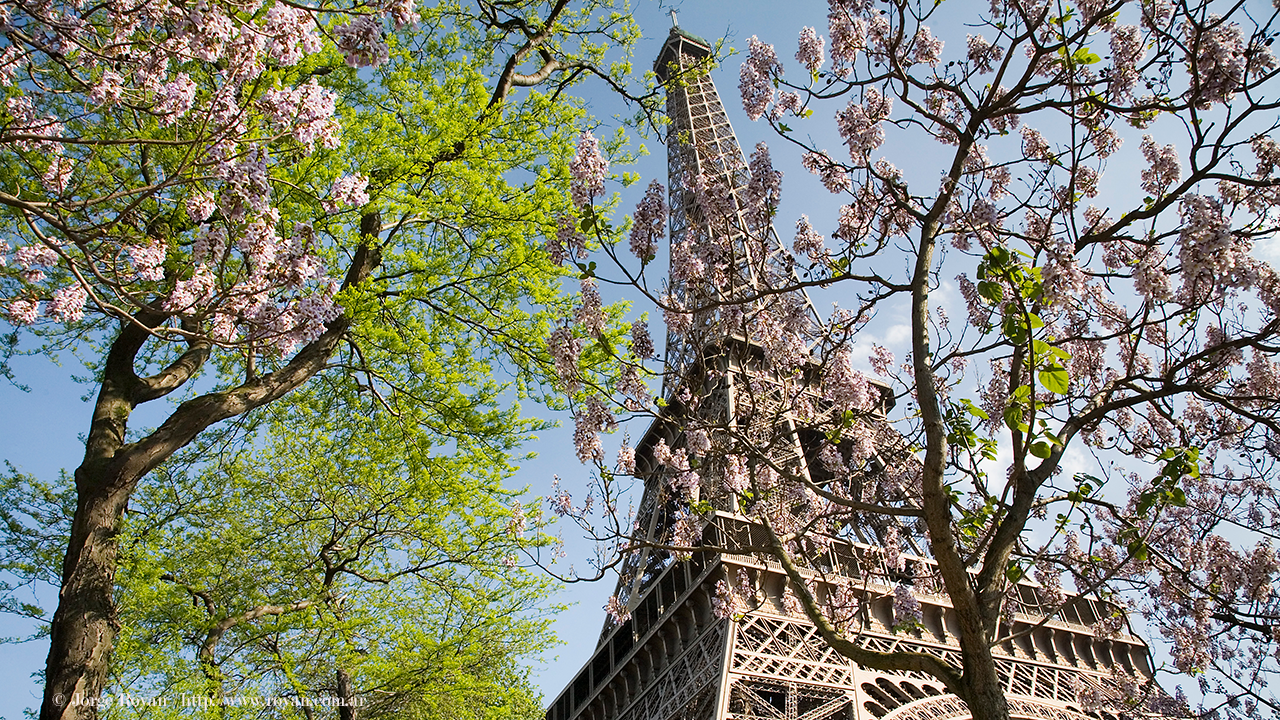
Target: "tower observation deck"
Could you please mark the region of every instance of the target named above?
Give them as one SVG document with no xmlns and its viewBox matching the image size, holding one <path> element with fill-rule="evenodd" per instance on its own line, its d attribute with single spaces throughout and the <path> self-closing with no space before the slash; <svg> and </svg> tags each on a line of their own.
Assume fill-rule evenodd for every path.
<svg viewBox="0 0 1280 720">
<path fill-rule="evenodd" d="M 704 486 L 692 490 L 697 507 L 671 490 L 671 454 L 690 447 L 689 426 L 732 428 L 763 425 L 763 432 L 743 432 L 765 456 L 820 484 L 834 480 L 815 455 L 822 436 L 788 404 L 775 402 L 761 388 L 774 386 L 758 339 L 724 316 L 725 301 L 800 303 L 813 310 L 802 292 L 783 298 L 763 291 L 793 276 L 790 259 L 770 227 L 753 227 L 745 201 L 751 174 L 715 86 L 705 69 L 712 53 L 709 43 L 674 26 L 654 66 L 667 91 L 671 246 L 728 236 L 731 249 L 717 282 L 701 285 L 670 279 L 671 295 L 692 310 L 693 329 L 667 335 L 666 405 L 637 447 L 637 476 L 646 482 L 632 534 L 638 542 L 621 567 L 617 598 L 626 613 L 607 618 L 594 654 L 548 707 L 546 720 L 942 720 L 969 718 L 967 706 L 924 673 L 880 671 L 859 666 L 832 649 L 795 602 L 787 574 L 772 555 L 755 549 L 768 546 L 767 532 L 735 495 Z M 1035 584 L 1023 581 L 1012 589 L 1020 612 L 1009 613 L 1009 640 L 994 649 L 1012 717 L 1039 720 L 1116 720 L 1114 712 L 1084 712 L 1083 694 L 1105 692 L 1113 667 L 1141 677 L 1151 674 L 1148 648 L 1127 632 L 1104 639 L 1090 629 L 1115 608 L 1087 596 L 1070 596 L 1058 609 L 1043 613 L 1044 596 Z M 800 571 L 816 594 L 829 599 L 852 588 L 858 601 L 843 631 L 864 647 L 883 651 L 906 650 L 935 654 L 960 667 L 957 620 L 947 597 L 930 581 L 932 563 L 909 527 L 903 527 L 902 557 L 895 566 L 883 552 L 884 525 L 851 523 L 812 547 Z M 880 404 L 866 416 L 876 438 L 870 473 L 916 461 L 884 419 L 893 397 L 882 391 Z M 714 227 L 700 207 L 694 183 L 719 183 L 735 203 L 731 225 Z M 700 551 L 682 559 L 666 549 L 678 524 L 698 515 L 700 544 L 733 552 Z M 921 607 L 921 621 L 911 629 L 894 628 L 894 589 L 910 582 Z M 721 599 L 725 585 L 737 589 L 740 606 L 726 616 Z M 719 454 L 728 441 L 714 436 L 703 457 Z M 814 373 L 802 371 L 799 383 L 815 383 Z M 767 502 L 794 503 L 794 498 L 773 498 Z"/>
</svg>

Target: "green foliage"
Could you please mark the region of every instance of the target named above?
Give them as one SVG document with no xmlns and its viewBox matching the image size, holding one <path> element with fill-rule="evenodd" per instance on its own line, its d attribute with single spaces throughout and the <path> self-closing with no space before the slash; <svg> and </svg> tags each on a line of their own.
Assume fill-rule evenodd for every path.
<svg viewBox="0 0 1280 720">
<path fill-rule="evenodd" d="M 510 413 L 495 415 L 454 409 L 458 437 L 448 442 L 429 427 L 388 413 L 347 413 L 349 399 L 329 385 L 293 395 L 287 403 L 273 405 L 261 428 L 248 435 L 223 434 L 178 460 L 170 471 L 156 474 L 141 491 L 122 533 L 122 565 L 118 580 L 122 629 L 113 667 L 114 687 L 139 695 L 283 698 L 287 702 L 332 697 L 337 670 L 350 674 L 363 717 L 474 718 L 535 716 L 538 703 L 519 661 L 550 643 L 542 605 L 549 588 L 544 578 L 506 565 L 508 556 L 543 541 L 538 532 L 517 533 L 508 527 L 510 494 L 500 484 L 509 471 L 501 446 L 529 426 Z M 250 717 L 261 708 L 177 708 L 172 717 Z M 156 708 L 115 707 L 107 717 L 156 716 Z M 279 716 L 303 716 L 297 707 Z"/>
</svg>

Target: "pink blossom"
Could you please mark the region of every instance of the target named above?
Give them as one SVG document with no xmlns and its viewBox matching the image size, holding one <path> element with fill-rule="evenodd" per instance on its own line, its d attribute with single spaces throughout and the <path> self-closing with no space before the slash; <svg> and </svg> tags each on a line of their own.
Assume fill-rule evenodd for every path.
<svg viewBox="0 0 1280 720">
<path fill-rule="evenodd" d="M 721 579 L 717 582 L 712 600 L 712 611 L 714 616 L 720 619 L 729 619 L 741 613 L 743 609 L 740 600 L 725 580 Z"/>
<path fill-rule="evenodd" d="M 149 281 L 159 281 L 164 279 L 164 263 L 166 256 L 166 246 L 162 240 L 154 239 L 144 245 L 131 245 L 127 246 L 128 253 L 140 280 Z"/>
<path fill-rule="evenodd" d="M 1110 41 L 1113 63 L 1113 67 L 1109 76 L 1111 95 L 1116 98 L 1132 97 L 1132 91 L 1139 79 L 1137 66 L 1146 53 L 1139 28 L 1133 25 L 1119 25 L 1114 28 Z"/>
<path fill-rule="evenodd" d="M 602 301 L 594 279 L 587 276 L 581 280 L 581 304 L 575 312 L 575 321 L 589 335 L 600 337 L 605 329 L 606 321 L 603 310 Z"/>
<path fill-rule="evenodd" d="M 746 460 L 738 455 L 727 455 L 725 459 L 723 481 L 725 489 L 732 493 L 739 494 L 746 492 L 749 487 L 749 474 Z"/>
<path fill-rule="evenodd" d="M 1003 50 L 989 42 L 982 35 L 967 35 L 968 59 L 980 73 L 988 73 L 993 71 L 993 63 L 998 62 L 1003 56 Z"/>
<path fill-rule="evenodd" d="M 614 623 L 620 625 L 628 621 L 630 617 L 630 611 L 621 603 L 616 595 L 613 595 L 608 598 L 603 608 Z"/>
<path fill-rule="evenodd" d="M 843 77 L 856 60 L 859 52 L 867 49 L 866 41 L 867 31 L 866 21 L 860 17 L 854 17 L 849 10 L 833 3 L 832 8 L 828 16 L 832 61 L 837 73 Z"/>
<path fill-rule="evenodd" d="M 604 457 L 599 433 L 614 430 L 618 426 L 613 415 L 604 403 L 594 397 L 589 399 L 574 415 L 575 428 L 573 438 L 576 452 L 580 462 L 602 461 Z"/>
<path fill-rule="evenodd" d="M 749 231 L 759 233 L 770 227 L 773 213 L 780 201 L 780 192 L 782 173 L 773 168 L 766 142 L 759 142 L 751 155 L 749 166 L 750 178 L 746 191 L 743 211 L 747 221 Z"/>
<path fill-rule="evenodd" d="M 879 375 L 886 376 L 890 375 L 895 364 L 896 360 L 894 354 L 886 348 L 877 344 L 873 344 L 873 352 L 869 359 L 869 362 L 874 372 Z"/>
<path fill-rule="evenodd" d="M 604 195 L 604 183 L 606 179 L 609 163 L 600 152 L 599 142 L 589 130 L 585 130 L 579 135 L 576 154 L 569 167 L 571 175 L 571 196 L 576 207 L 585 208 L 589 206 L 592 198 Z"/>
<path fill-rule="evenodd" d="M 9 302 L 7 309 L 8 314 L 13 322 L 20 325 L 30 325 L 36 322 L 39 316 L 40 310 L 40 303 L 38 300 L 16 299 Z"/>
<path fill-rule="evenodd" d="M 894 630 L 904 630 L 918 627 L 923 619 L 922 607 L 909 586 L 900 583 L 894 589 L 893 612 Z"/>
<path fill-rule="evenodd" d="M 53 156 L 46 171 L 42 177 L 42 185 L 51 192 L 61 194 L 65 192 L 69 185 L 74 165 L 73 161 L 60 154 Z"/>
<path fill-rule="evenodd" d="M 1179 257 L 1187 286 L 1206 282 L 1211 288 L 1220 284 L 1228 285 L 1233 282 L 1235 273 L 1246 263 L 1251 248 L 1247 240 L 1232 233 L 1230 219 L 1219 200 L 1206 196 L 1188 194 L 1183 197 L 1179 204 L 1183 227 L 1179 235 Z"/>
<path fill-rule="evenodd" d="M 1255 175 L 1260 178 L 1265 178 L 1270 176 L 1276 166 L 1280 165 L 1280 144 L 1270 137 L 1265 135 L 1258 135 L 1251 143 L 1251 147 L 1258 161 Z"/>
<path fill-rule="evenodd" d="M 369 197 L 367 189 L 369 181 L 365 175 L 343 175 L 333 185 L 330 192 L 330 199 L 324 203 L 326 211 L 333 213 L 343 207 L 359 207 L 369 203 Z"/>
<path fill-rule="evenodd" d="M 396 29 L 401 30 L 418 23 L 421 18 L 416 9 L 416 0 L 391 0 L 386 3 L 385 10 L 391 18 Z"/>
<path fill-rule="evenodd" d="M 821 153 L 807 152 L 801 157 L 802 166 L 811 173 L 819 175 L 824 186 L 829 192 L 835 193 L 846 192 L 851 188 L 851 180 L 844 168 L 830 159 L 826 152 L 822 151 Z"/>
<path fill-rule="evenodd" d="M 83 316 L 86 303 L 88 299 L 88 291 L 76 281 L 54 292 L 53 297 L 46 310 L 47 315 L 61 322 L 75 322 L 80 320 Z"/>
<path fill-rule="evenodd" d="M 301 9 L 282 3 L 275 3 L 267 13 L 263 30 L 265 34 L 271 38 L 266 49 L 268 55 L 277 66 L 288 67 L 295 65 L 306 55 L 318 52 L 321 48 L 321 42 L 316 30 L 314 21 L 309 13 Z"/>
<path fill-rule="evenodd" d="M 552 357 L 554 372 L 564 388 L 570 392 L 576 389 L 578 385 L 578 370 L 577 365 L 579 353 L 581 352 L 582 341 L 573 337 L 572 333 L 568 328 L 560 327 L 551 333 L 548 340 L 548 349 Z"/>
<path fill-rule="evenodd" d="M 827 253 L 822 235 L 816 232 L 810 223 L 807 215 L 801 215 L 796 224 L 796 234 L 793 246 L 795 253 L 799 255 L 807 256 L 815 263 L 825 260 Z"/>
<path fill-rule="evenodd" d="M 633 353 L 639 358 L 647 359 L 653 357 L 655 352 L 655 348 L 648 329 L 647 323 L 643 320 L 634 320 L 631 326 L 631 344 Z"/>
<path fill-rule="evenodd" d="M 944 45 L 943 41 L 932 36 L 930 29 L 922 24 L 917 30 L 913 44 L 913 58 L 915 62 L 926 64 L 935 68 L 940 61 Z"/>
<path fill-rule="evenodd" d="M 677 337 L 681 337 L 688 333 L 692 326 L 692 314 L 686 311 L 677 298 L 669 294 L 664 294 L 662 298 L 664 323 L 671 334 Z"/>
<path fill-rule="evenodd" d="M 178 280 L 164 306 L 167 311 L 186 311 L 200 304 L 206 303 L 213 297 L 216 284 L 215 278 L 207 266 L 200 264 L 196 269 L 191 278 Z"/>
<path fill-rule="evenodd" d="M 106 69 L 99 79 L 90 89 L 87 96 L 90 102 L 96 105 L 114 105 L 122 99 L 124 91 L 123 77 L 113 70 Z"/>
<path fill-rule="evenodd" d="M 1053 152 L 1050 146 L 1041 133 L 1034 129 L 1024 125 L 1021 129 L 1023 141 L 1022 147 L 1024 157 L 1033 160 L 1050 161 L 1053 157 Z"/>
<path fill-rule="evenodd" d="M 389 60 L 389 49 L 385 41 L 381 24 L 376 18 L 367 15 L 355 18 L 348 24 L 335 27 L 334 32 L 337 37 L 337 48 L 343 53 L 347 65 L 354 68 L 376 67 Z"/>
<path fill-rule="evenodd" d="M 882 145 L 885 135 L 881 124 L 892 112 L 893 98 L 881 95 L 874 87 L 867 87 L 864 92 L 864 103 L 859 104 L 852 100 L 846 108 L 838 112 L 836 118 L 838 130 L 848 147 L 854 163 L 866 162 L 870 153 Z"/>
<path fill-rule="evenodd" d="M 170 82 L 165 83 L 157 89 L 154 110 L 160 116 L 159 121 L 161 126 L 171 125 L 175 123 L 191 109 L 194 104 L 197 90 L 197 86 L 186 73 L 176 73 Z"/>
<path fill-rule="evenodd" d="M 186 200 L 186 207 L 189 217 L 194 221 L 199 223 L 208 219 L 216 208 L 216 197 L 211 193 L 194 193 Z"/>
<path fill-rule="evenodd" d="M 667 209 L 665 199 L 665 191 L 661 183 L 655 179 L 649 185 L 633 216 L 633 224 L 630 234 L 630 250 L 638 258 L 646 262 L 654 258 L 657 252 L 658 244 L 664 233 L 664 227 L 667 217 Z"/>
<path fill-rule="evenodd" d="M 308 82 L 296 88 L 267 91 L 260 102 L 269 121 L 278 129 L 289 128 L 294 139 L 311 150 L 317 142 L 323 147 L 330 149 L 338 147 L 340 127 L 334 116 L 337 96 L 336 92 L 321 87 L 313 77 Z"/>
<path fill-rule="evenodd" d="M 17 248 L 14 252 L 14 259 L 17 264 L 24 269 L 30 269 L 37 266 L 51 266 L 56 265 L 59 259 L 57 252 L 46 246 L 37 244 Z"/>
<path fill-rule="evenodd" d="M 1095 129 L 1090 136 L 1090 140 L 1098 154 L 1099 158 L 1106 158 L 1117 152 L 1123 142 L 1119 134 L 1109 126 L 1107 127 Z"/>
<path fill-rule="evenodd" d="M 829 359 L 822 380 L 822 388 L 825 399 L 832 403 L 833 411 L 840 414 L 850 411 L 866 411 L 874 406 L 874 388 L 863 374 L 852 367 L 852 351 L 846 345 L 833 353 Z"/>
<path fill-rule="evenodd" d="M 1169 279 L 1164 267 L 1163 256 L 1160 252 L 1148 251 L 1141 259 L 1133 272 L 1133 278 L 1136 291 L 1150 301 L 1155 302 L 1166 300 L 1171 296 L 1169 285 Z"/>
<path fill-rule="evenodd" d="M 634 475 L 636 472 L 636 450 L 624 442 L 619 448 L 617 460 L 617 467 L 620 472 L 629 475 Z"/>
<path fill-rule="evenodd" d="M 805 27 L 800 31 L 796 59 L 812 73 L 816 73 L 823 64 L 825 59 L 824 52 L 825 40 L 811 27 Z"/>
<path fill-rule="evenodd" d="M 765 44 L 753 35 L 748 41 L 748 56 L 741 66 L 739 86 L 745 111 L 752 120 L 757 120 L 762 117 L 769 104 L 774 99 L 775 91 L 772 81 L 774 76 L 782 74 L 782 68 L 772 45 Z"/>
<path fill-rule="evenodd" d="M 237 241 L 237 246 L 245 256 L 252 263 L 255 272 L 262 273 L 274 265 L 280 249 L 281 240 L 276 232 L 274 210 L 272 216 L 256 219 L 245 228 L 243 234 Z"/>
<path fill-rule="evenodd" d="M 1238 24 L 1222 22 L 1222 17 L 1211 14 L 1203 25 L 1188 20 L 1183 26 L 1183 35 L 1189 48 L 1196 48 L 1195 58 L 1190 58 L 1192 65 L 1192 86 L 1189 92 L 1198 105 L 1206 107 L 1215 102 L 1224 103 L 1229 102 L 1243 85 L 1249 60 L 1244 33 Z"/>
<path fill-rule="evenodd" d="M 1153 196 L 1161 196 L 1173 185 L 1181 180 L 1179 159 L 1174 145 L 1157 146 L 1151 135 L 1144 135 L 1141 144 L 1141 150 L 1148 163 L 1148 167 L 1141 172 L 1142 189 Z"/>
<path fill-rule="evenodd" d="M 567 515 L 573 512 L 573 502 L 570 494 L 560 486 L 560 480 L 559 476 L 555 476 L 552 485 L 551 496 L 547 499 L 551 509 L 561 516 Z"/>
</svg>

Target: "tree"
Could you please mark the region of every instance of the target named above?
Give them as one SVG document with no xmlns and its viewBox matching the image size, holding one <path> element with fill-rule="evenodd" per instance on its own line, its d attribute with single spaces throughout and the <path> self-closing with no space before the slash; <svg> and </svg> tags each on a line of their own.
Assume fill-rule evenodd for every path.
<svg viewBox="0 0 1280 720">
<path fill-rule="evenodd" d="M 501 360 L 526 393 L 547 363 L 544 328 L 563 307 L 558 292 L 559 271 L 539 249 L 565 199 L 569 141 L 585 115 L 567 89 L 584 76 L 621 77 L 626 57 L 604 69 L 606 49 L 625 48 L 635 33 L 630 20 L 606 2 L 546 2 L 302 6 L 284 3 L 7 5 L 0 72 L 5 82 L 2 221 L 16 247 L 5 246 L 0 293 L 13 326 L 7 350 L 85 357 L 97 394 L 82 461 L 74 472 L 76 500 L 52 619 L 43 717 L 89 717 L 104 684 L 118 627 L 114 589 L 122 518 L 144 477 L 221 421 L 251 415 L 318 377 L 365 412 L 388 413 L 443 448 L 472 434 L 520 427 L 485 420 L 499 393 L 487 371 Z M 128 422 L 136 407 L 166 398 L 181 400 L 156 428 L 140 431 Z M 499 459 L 510 447 L 493 437 Z"/>
<path fill-rule="evenodd" d="M 773 47 L 753 37 L 740 73 L 743 106 L 752 119 L 764 118 L 842 204 L 827 239 L 806 216 L 797 220 L 793 256 L 774 261 L 772 223 L 782 185 L 763 143 L 747 163 L 702 152 L 741 174 L 724 183 L 711 171 L 684 179 L 710 229 L 673 238 L 670 276 L 660 292 L 650 275 L 665 210 L 659 186 L 635 210 L 627 257 L 595 208 L 581 202 L 577 213 L 603 242 L 602 268 L 663 309 L 669 338 L 664 422 L 676 423 L 679 444 L 654 450 L 665 498 L 682 509 L 659 546 L 680 553 L 700 547 L 708 500 L 727 498 L 770 531 L 769 554 L 786 568 L 798 602 L 829 644 L 865 667 L 926 671 L 959 696 L 979 720 L 1009 717 L 991 649 L 1055 613 L 1066 588 L 1131 605 L 1165 641 L 1171 662 L 1160 669 L 1196 678 L 1204 698 L 1200 713 L 1236 716 L 1274 715 L 1280 701 L 1266 683 L 1280 660 L 1276 485 L 1278 274 L 1250 252 L 1256 242 L 1274 238 L 1278 192 L 1277 63 L 1271 51 L 1278 11 L 1240 3 L 1002 2 L 962 19 L 940 4 L 830 1 L 829 44 L 809 27 L 799 37 L 800 76 L 787 75 Z M 800 571 L 832 536 L 849 536 L 855 527 L 875 533 L 889 569 L 876 579 L 898 588 L 896 623 L 909 632 L 914 591 L 943 592 L 958 613 L 961 664 L 927 654 L 876 652 L 859 645 L 837 587 L 808 585 Z M 579 456 L 597 466 L 598 517 L 556 502 L 614 548 L 606 568 L 645 542 L 616 511 L 621 476 L 635 471 L 635 451 L 623 445 L 617 464 L 605 461 L 599 434 L 615 425 L 615 412 L 654 413 L 628 377 L 602 378 L 574 362 L 600 345 L 582 318 L 559 351 L 562 385 L 592 384 L 594 397 L 578 404 Z M 672 366 L 672 348 L 716 348 L 736 335 L 762 349 L 765 381 L 743 388 L 737 417 L 698 408 L 718 381 L 705 357 Z M 853 350 L 859 333 L 877 314 L 907 317 L 906 362 L 878 345 L 867 362 L 898 403 L 886 426 L 873 412 L 880 396 Z M 853 307 L 816 322 L 800 291 L 831 288 Z M 1117 678 L 1146 709 L 1185 713 L 1154 688 Z M 832 101 L 841 152 L 821 150 L 820 108 Z M 625 355 L 633 378 L 653 354 L 645 331 Z M 1011 587 L 1023 577 L 1038 580 L 1037 606 L 1023 606 Z M 912 585 L 903 581 L 909 535 L 923 548 Z M 953 322 L 936 298 L 958 292 L 968 316 Z M 973 28 L 966 41 L 933 35 L 929 22 Z M 1100 619 L 1096 633 L 1115 632 L 1124 614 Z M 914 155 L 909 172 L 891 164 L 894 152 Z M 731 612 L 733 579 L 727 577 L 720 609 Z M 905 148 L 929 147 L 928 162 Z M 582 309 L 595 302 L 584 286 Z"/>
<path fill-rule="evenodd" d="M 541 607 L 548 590 L 546 581 L 511 563 L 523 547 L 541 544 L 540 537 L 525 530 L 501 484 L 511 470 L 501 457 L 528 424 L 512 412 L 490 413 L 488 427 L 472 430 L 459 449 L 445 456 L 428 445 L 430 439 L 384 414 L 345 413 L 355 404 L 311 385 L 266 408 L 258 427 L 235 425 L 205 435 L 140 483 L 120 532 L 119 635 L 104 696 L 108 717 L 175 716 L 340 715 L 347 707 L 357 717 L 536 717 L 540 706 L 521 666 L 521 658 L 546 647 L 550 640 Z M 23 483 L 6 494 L 26 518 L 58 518 L 38 531 L 24 522 L 24 538 L 53 557 L 63 547 L 75 504 L 74 489 L 63 485 L 55 503 L 42 502 L 33 479 L 11 478 Z"/>
</svg>

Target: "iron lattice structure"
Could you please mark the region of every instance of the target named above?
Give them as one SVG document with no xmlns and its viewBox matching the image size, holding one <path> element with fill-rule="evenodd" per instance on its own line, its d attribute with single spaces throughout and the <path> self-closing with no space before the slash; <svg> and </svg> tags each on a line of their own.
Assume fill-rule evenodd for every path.
<svg viewBox="0 0 1280 720">
<path fill-rule="evenodd" d="M 704 496 L 710 518 L 701 537 L 705 545 L 744 550 L 740 553 L 697 552 L 683 562 L 657 547 L 632 552 L 621 570 L 617 598 L 631 615 L 622 622 L 607 618 L 595 653 L 546 711 L 546 720 L 946 720 L 970 717 L 966 706 L 929 675 L 864 669 L 835 652 L 789 599 L 789 579 L 770 555 L 748 551 L 766 545 L 765 529 L 742 513 L 735 495 Z M 1095 636 L 1090 628 L 1116 608 L 1084 596 L 1072 597 L 1045 622 L 1038 587 L 1024 581 L 1015 587 L 1017 612 L 1012 614 L 1012 638 L 995 650 L 1012 717 L 1040 720 L 1116 720 L 1116 713 L 1082 712 L 1082 693 L 1105 695 L 1113 668 L 1141 677 L 1151 675 L 1148 647 L 1126 631 L 1108 639 Z M 761 348 L 743 336 L 716 332 L 717 318 L 708 313 L 696 320 L 705 332 L 667 337 L 668 376 L 680 385 L 663 388 L 669 403 L 637 447 L 637 475 L 645 480 L 645 492 L 636 515 L 635 537 L 657 545 L 667 542 L 682 505 L 665 487 L 671 472 L 653 457 L 659 441 L 676 450 L 686 442 L 679 420 L 693 416 L 728 424 L 748 404 L 752 415 L 768 416 L 755 388 L 763 366 Z M 717 173 L 738 197 L 748 185 L 747 165 L 710 76 L 696 68 L 710 57 L 709 43 L 674 27 L 654 67 L 668 89 L 671 238 L 673 245 L 710 232 L 688 184 L 695 175 Z M 801 571 L 817 595 L 830 599 L 839 585 L 858 588 L 858 611 L 846 621 L 845 632 L 870 649 L 926 651 L 960 665 L 955 615 L 946 596 L 924 579 L 914 586 L 924 614 L 920 627 L 909 631 L 893 630 L 893 583 L 903 575 L 888 567 L 875 527 L 851 525 L 807 558 Z M 715 290 L 725 296 L 754 291 L 793 271 L 771 228 L 765 246 L 740 241 L 732 280 Z M 773 431 L 757 437 L 770 458 L 820 481 L 827 480 L 804 424 L 782 412 L 785 421 L 770 420 Z M 914 460 L 884 420 L 892 399 L 884 392 L 881 407 L 871 414 L 878 445 L 871 470 Z M 723 619 L 713 610 L 717 585 L 722 579 L 751 595 L 740 612 Z M 906 566 L 915 579 L 936 576 L 918 544 L 908 541 Z M 691 290 L 672 281 L 672 295 L 687 299 Z"/>
</svg>

